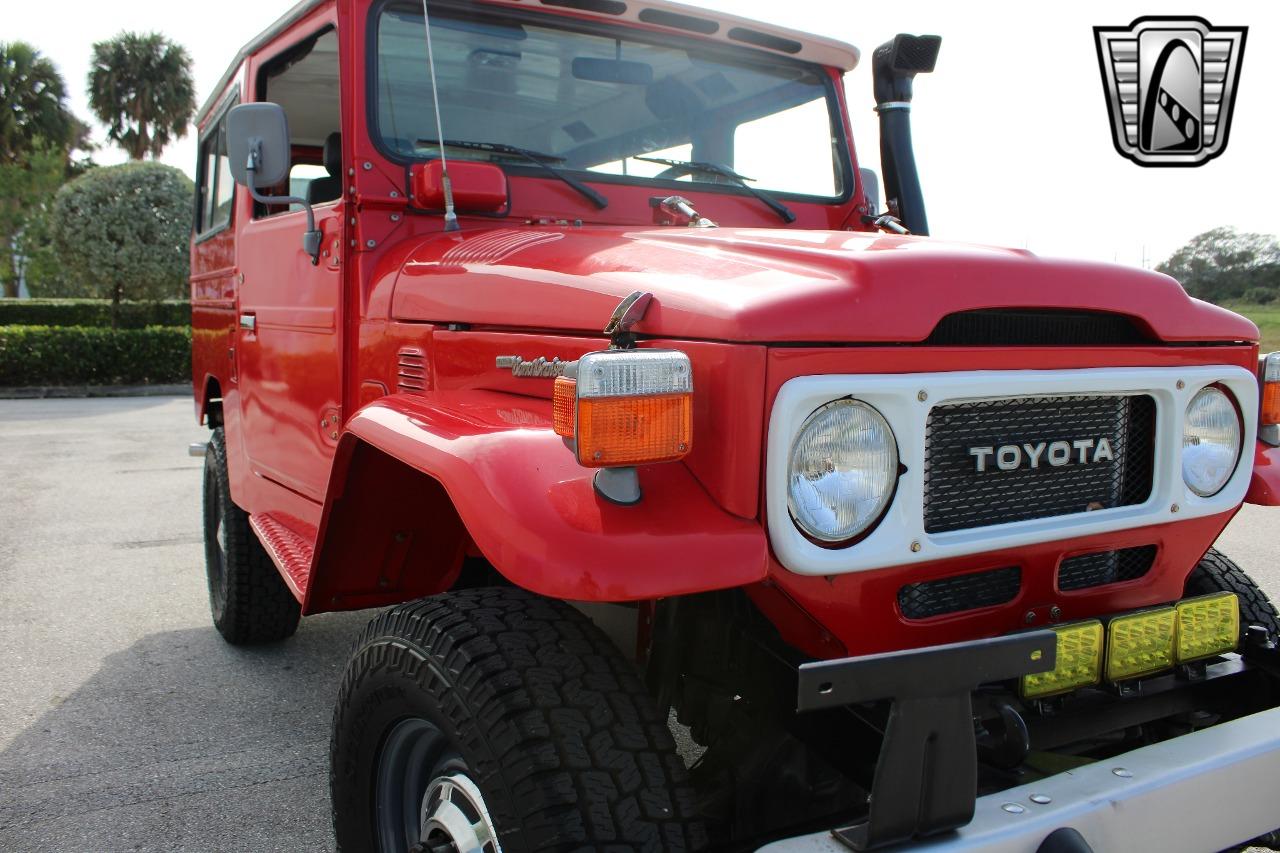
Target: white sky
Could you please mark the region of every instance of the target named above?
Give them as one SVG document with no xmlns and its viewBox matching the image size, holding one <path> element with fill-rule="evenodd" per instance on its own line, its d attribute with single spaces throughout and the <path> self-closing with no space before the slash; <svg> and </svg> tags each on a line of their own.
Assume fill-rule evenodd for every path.
<svg viewBox="0 0 1280 853">
<path fill-rule="evenodd" d="M 693 0 L 693 4 L 819 33 L 853 43 L 863 50 L 864 62 L 846 79 L 860 165 L 879 169 L 877 126 L 872 107 L 869 57 L 873 48 L 899 32 L 940 34 L 944 39 L 936 74 L 917 78 L 913 131 L 934 236 L 1023 247 L 1046 254 L 1154 265 L 1195 234 L 1219 225 L 1280 234 L 1280 112 L 1273 103 L 1280 78 L 1280 3 L 1218 0 L 1174 8 L 1154 0 L 1059 3 L 1022 2 L 966 3 L 942 0 L 879 3 L 866 0 Z M 1092 33 L 1094 25 L 1126 26 L 1137 16 L 1185 11 L 1200 13 L 1216 25 L 1247 25 L 1249 30 L 1229 146 L 1221 157 L 1195 169 L 1149 169 L 1119 157 L 1112 144 Z M 129 0 L 108 5 L 95 0 L 65 0 L 53 3 L 7 3 L 1 40 L 28 40 L 55 62 L 67 80 L 74 112 L 90 119 L 84 88 L 92 43 L 125 30 L 158 30 L 187 47 L 193 58 L 199 99 L 202 103 L 238 47 L 284 12 L 294 0 L 227 0 L 198 6 L 166 0 Z M 195 165 L 194 141 L 189 137 L 171 146 L 162 159 L 191 173 Z M 124 160 L 118 149 L 104 148 L 95 157 L 101 164 Z"/>
</svg>

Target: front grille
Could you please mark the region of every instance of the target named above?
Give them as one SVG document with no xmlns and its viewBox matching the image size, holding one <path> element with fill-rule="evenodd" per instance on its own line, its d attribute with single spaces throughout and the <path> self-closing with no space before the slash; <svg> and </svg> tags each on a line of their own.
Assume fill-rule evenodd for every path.
<svg viewBox="0 0 1280 853">
<path fill-rule="evenodd" d="M 901 612 L 907 619 L 920 619 L 1008 603 L 1018 595 L 1021 585 L 1021 569 L 1015 565 L 991 570 L 905 585 L 898 591 L 898 601 Z"/>
<path fill-rule="evenodd" d="M 1142 504 L 1151 494 L 1154 458 L 1155 402 L 1149 395 L 1127 396 L 1071 396 L 1004 399 L 941 405 L 929 412 L 925 435 L 924 520 L 927 533 L 941 533 L 1012 522 L 1076 514 L 1098 509 Z M 1113 458 L 1079 463 L 1079 449 L 1072 446 L 1067 464 L 1048 465 L 1050 444 L 1104 438 L 1110 443 Z M 997 453 L 1001 447 L 1016 447 L 1020 465 L 1005 471 L 998 466 Z M 978 470 L 979 458 L 970 451 L 991 448 L 991 454 L 983 458 L 985 470 Z M 1034 468 L 1025 447 L 1041 448 Z M 1015 452 L 1009 450 L 1003 460 L 1010 462 Z"/>
<path fill-rule="evenodd" d="M 954 313 L 944 316 L 924 344 L 939 346 L 1128 346 L 1147 342 L 1148 338 L 1129 317 L 1116 314 L 1045 310 L 988 309 Z"/>
<path fill-rule="evenodd" d="M 1062 561 L 1058 570 L 1058 588 L 1063 591 L 1086 589 L 1126 581 L 1134 580 L 1147 574 L 1153 566 L 1157 549 L 1155 545 L 1150 545 L 1069 557 Z"/>
</svg>

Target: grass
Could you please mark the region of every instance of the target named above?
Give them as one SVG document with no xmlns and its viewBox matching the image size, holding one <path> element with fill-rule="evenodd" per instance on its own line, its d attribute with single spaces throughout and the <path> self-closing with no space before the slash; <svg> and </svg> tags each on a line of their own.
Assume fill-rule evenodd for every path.
<svg viewBox="0 0 1280 853">
<path fill-rule="evenodd" d="M 1222 306 L 1250 319 L 1258 326 L 1261 336 L 1260 352 L 1272 352 L 1280 350 L 1280 302 L 1268 304 L 1257 304 L 1238 302 L 1227 302 Z"/>
</svg>

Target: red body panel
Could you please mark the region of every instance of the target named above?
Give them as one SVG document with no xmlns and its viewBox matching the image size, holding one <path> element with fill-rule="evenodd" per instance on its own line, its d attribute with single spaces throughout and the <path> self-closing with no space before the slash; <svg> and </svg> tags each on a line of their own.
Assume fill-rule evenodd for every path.
<svg viewBox="0 0 1280 853">
<path fill-rule="evenodd" d="M 768 547 L 759 524 L 733 516 L 718 506 L 681 465 L 648 466 L 639 472 L 646 499 L 634 507 L 619 507 L 600 498 L 592 487 L 593 471 L 579 467 L 550 428 L 550 407 L 547 402 L 486 391 L 394 395 L 364 408 L 348 424 L 344 442 L 363 441 L 442 483 L 476 547 L 512 582 L 546 596 L 576 600 L 640 600 L 744 585 L 764 578 Z M 332 487 L 339 490 L 346 472 L 337 472 Z"/>
<path fill-rule="evenodd" d="M 1174 280 L 1154 273 L 1100 264 L 1044 260 L 1022 251 L 866 233 L 860 182 L 841 204 L 787 198 L 798 220 L 787 227 L 762 203 L 734 189 L 691 185 L 684 195 L 718 230 L 653 226 L 652 187 L 592 181 L 610 202 L 603 212 L 552 177 L 513 173 L 505 178 L 505 216 L 462 215 L 460 232 L 443 233 L 441 217 L 416 209 L 437 200 L 431 181 L 420 181 L 412 210 L 409 169 L 382 156 L 367 131 L 368 0 L 338 0 L 318 7 L 258 50 L 231 81 L 245 102 L 257 98 L 252 82 L 261 66 L 327 25 L 338 26 L 345 189 L 341 201 L 318 210 L 325 252 L 317 268 L 300 250 L 303 217 L 296 212 L 254 222 L 252 201 L 239 189 L 230 229 L 192 243 L 193 378 L 200 417 L 210 397 L 221 396 L 233 497 L 285 552 L 316 555 L 309 566 L 275 555 L 308 612 L 382 605 L 450 588 L 466 553 L 481 553 L 510 580 L 544 595 L 581 600 L 640 600 L 742 586 L 792 644 L 820 658 L 1003 634 L 1044 621 L 1054 605 L 1066 619 L 1169 601 L 1231 514 L 925 565 L 815 579 L 787 573 L 769 554 L 762 514 L 764 439 L 772 402 L 785 380 L 806 374 L 1218 364 L 1256 367 L 1257 328 L 1244 318 L 1187 297 Z M 571 359 L 608 345 L 600 330 L 620 299 L 637 289 L 656 297 L 636 329 L 644 346 L 674 347 L 689 353 L 695 378 L 695 451 L 681 463 L 643 468 L 644 501 L 631 508 L 603 502 L 550 425 L 550 379 L 520 379 L 494 365 L 499 355 Z M 1003 307 L 1058 308 L 1126 314 L 1152 339 L 1144 347 L 948 348 L 918 346 L 952 312 Z M 1027 579 L 1019 599 L 1006 606 L 920 622 L 903 619 L 894 602 L 906 582 L 1014 563 Z M 1159 545 L 1158 565 L 1142 580 L 1087 593 L 1061 594 L 1053 587 L 1056 564 L 1066 554 L 1138 544 Z M 1280 504 L 1280 451 L 1258 448 L 1250 502 Z M 481 193 L 485 207 L 498 205 L 497 180 Z M 830 68 L 839 100 L 845 97 L 840 72 Z M 242 313 L 255 316 L 255 330 L 240 328 Z"/>
<path fill-rule="evenodd" d="M 1024 251 L 955 244 L 930 239 L 835 232 L 790 232 L 781 230 L 658 228 L 542 228 L 440 235 L 424 239 L 409 254 L 395 289 L 391 312 L 396 319 L 462 322 L 497 327 L 513 326 L 574 330 L 596 329 L 621 298 L 642 284 L 656 299 L 638 330 L 652 336 L 751 342 L 917 342 L 925 340 L 943 317 L 959 311 L 1016 306 L 1106 311 L 1137 318 L 1159 341 L 1257 340 L 1253 323 L 1221 308 L 1190 299 L 1174 280 L 1156 273 L 1100 264 L 1041 259 Z"/>
</svg>

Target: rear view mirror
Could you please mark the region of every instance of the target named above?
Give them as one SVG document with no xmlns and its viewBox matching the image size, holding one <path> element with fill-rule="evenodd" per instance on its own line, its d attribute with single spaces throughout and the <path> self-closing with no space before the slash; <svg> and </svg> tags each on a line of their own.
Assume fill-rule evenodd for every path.
<svg viewBox="0 0 1280 853">
<path fill-rule="evenodd" d="M 874 169 L 864 167 L 859 169 L 864 194 L 869 212 L 873 215 L 879 213 L 880 203 L 880 191 L 878 175 Z"/>
<path fill-rule="evenodd" d="M 654 71 L 652 66 L 646 63 L 613 59 L 585 57 L 577 57 L 573 59 L 571 69 L 573 77 L 581 80 L 632 85 L 650 85 L 654 78 Z"/>
<path fill-rule="evenodd" d="M 239 184 L 252 188 L 275 186 L 288 178 L 291 164 L 290 139 L 287 118 L 283 108 L 273 103 L 250 103 L 236 106 L 229 113 L 227 119 L 228 154 L 234 179 Z M 251 170 L 255 174 L 251 183 L 249 175 Z"/>
<path fill-rule="evenodd" d="M 259 188 L 276 186 L 287 182 L 291 167 L 290 137 L 286 115 L 282 107 L 273 103 L 249 103 L 232 107 L 227 117 L 228 157 L 234 180 L 245 187 L 256 202 L 266 205 L 297 204 L 304 208 L 308 224 L 302 242 L 304 252 L 310 256 L 313 266 L 318 264 L 322 234 L 316 227 L 314 212 L 305 199 L 288 196 L 267 196 L 260 193 Z"/>
</svg>

